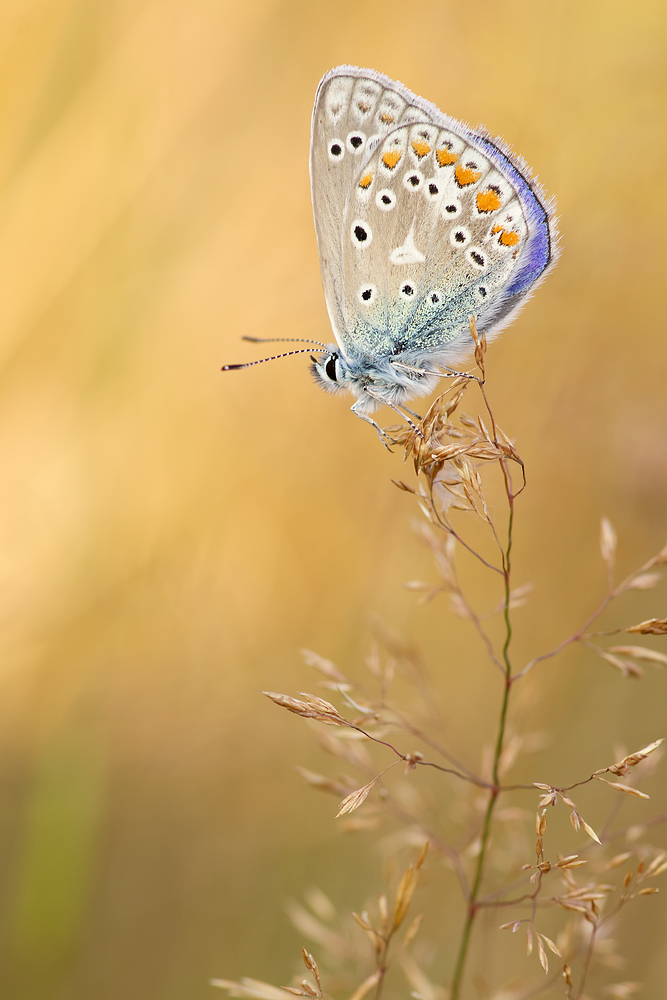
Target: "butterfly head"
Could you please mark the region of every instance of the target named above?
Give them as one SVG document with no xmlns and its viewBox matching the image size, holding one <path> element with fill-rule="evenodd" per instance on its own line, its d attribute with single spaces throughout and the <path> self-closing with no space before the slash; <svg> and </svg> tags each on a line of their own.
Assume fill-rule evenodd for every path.
<svg viewBox="0 0 667 1000">
<path fill-rule="evenodd" d="M 346 359 L 331 345 L 322 357 L 318 359 L 312 356 L 310 370 L 317 383 L 328 392 L 337 393 L 351 388 L 356 379 L 355 375 Z"/>
<path fill-rule="evenodd" d="M 420 359 L 419 366 L 408 364 L 394 357 L 366 358 L 348 358 L 332 345 L 320 359 L 311 356 L 311 372 L 318 384 L 328 392 L 336 393 L 348 390 L 357 400 L 355 411 L 373 412 L 382 405 L 394 406 L 416 396 L 422 396 L 432 391 L 437 385 L 440 375 Z"/>
</svg>

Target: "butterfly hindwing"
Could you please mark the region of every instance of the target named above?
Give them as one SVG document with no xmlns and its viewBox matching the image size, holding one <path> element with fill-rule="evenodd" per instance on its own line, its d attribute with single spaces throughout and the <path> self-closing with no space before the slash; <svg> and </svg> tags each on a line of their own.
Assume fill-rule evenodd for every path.
<svg viewBox="0 0 667 1000">
<path fill-rule="evenodd" d="M 315 221 L 326 300 L 336 339 L 346 356 L 446 357 L 449 345 L 467 341 L 471 314 L 488 333 L 499 327 L 521 303 L 553 260 L 553 223 L 543 197 L 524 164 L 510 153 L 503 143 L 459 123 L 401 85 L 374 71 L 342 66 L 326 75 L 319 86 L 314 109 L 311 142 L 311 181 Z"/>
</svg>

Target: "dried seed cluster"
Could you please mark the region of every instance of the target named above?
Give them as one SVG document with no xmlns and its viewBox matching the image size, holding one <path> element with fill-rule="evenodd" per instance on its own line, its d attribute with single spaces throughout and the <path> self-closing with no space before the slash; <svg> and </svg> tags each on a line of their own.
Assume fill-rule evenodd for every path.
<svg viewBox="0 0 667 1000">
<path fill-rule="evenodd" d="M 644 645 L 606 645 L 608 638 L 621 632 L 657 638 L 667 635 L 667 619 L 653 618 L 604 632 L 592 631 L 599 616 L 627 592 L 652 590 L 660 581 L 660 568 L 667 563 L 667 546 L 619 583 L 615 579 L 618 534 L 607 518 L 601 521 L 600 546 L 607 584 L 597 609 L 574 632 L 548 651 L 515 668 L 510 655 L 513 610 L 529 599 L 530 585 L 514 586 L 511 561 L 515 501 L 525 486 L 524 465 L 511 439 L 499 428 L 485 395 L 486 340 L 471 323 L 478 374 L 454 373 L 449 386 L 418 423 L 387 429 L 415 468 L 415 483 L 395 482 L 400 489 L 416 497 L 423 516 L 415 530 L 432 554 L 438 580 L 406 584 L 423 602 L 446 596 L 452 612 L 467 621 L 503 685 L 497 729 L 477 769 L 464 764 L 447 742 L 447 728 L 440 717 L 435 688 L 419 652 L 385 625 L 376 625 L 376 641 L 365 664 L 371 681 L 364 683 L 321 655 L 305 649 L 304 659 L 337 704 L 306 692 L 297 697 L 265 691 L 271 701 L 308 721 L 323 751 L 335 760 L 338 770 L 332 776 L 297 768 L 307 785 L 339 799 L 337 815 L 346 831 L 380 831 L 391 822 L 390 854 L 399 855 L 423 844 L 420 855 L 403 869 L 391 907 L 385 892 L 363 912 L 341 917 L 321 890 L 309 890 L 306 906 L 290 903 L 289 915 L 300 932 L 317 946 L 319 964 L 306 948 L 302 956 L 308 975 L 281 989 L 252 979 L 212 981 L 232 996 L 255 1000 L 286 1000 L 291 995 L 320 1000 L 337 995 L 350 1000 L 406 994 L 399 973 L 419 1000 L 460 1000 L 466 979 L 468 948 L 481 910 L 498 910 L 513 915 L 501 928 L 525 932 L 527 955 L 535 954 L 544 975 L 556 956 L 567 999 L 582 1000 L 594 975 L 600 996 L 633 997 L 639 985 L 618 979 L 622 958 L 613 934 L 625 905 L 659 891 L 652 881 L 667 872 L 667 854 L 651 842 L 658 819 L 623 826 L 617 817 L 621 803 L 650 798 L 638 785 L 649 781 L 662 751 L 662 737 L 602 768 L 583 767 L 583 778 L 566 786 L 538 780 L 524 785 L 506 783 L 515 761 L 539 746 L 538 734 L 513 732 L 507 718 L 513 687 L 529 672 L 576 644 L 630 678 L 640 680 L 646 667 L 667 668 L 667 652 Z M 449 985 L 439 985 L 428 972 L 428 948 L 419 934 L 423 916 L 416 916 L 402 932 L 429 845 L 457 882 L 465 904 L 460 942 L 448 942 Z M 500 583 L 496 605 L 481 611 L 462 584 L 458 561 L 464 556 Z M 584 818 L 579 803 L 597 783 L 607 787 L 609 817 L 594 829 Z M 514 1000 L 540 994 L 551 981 L 529 985 L 477 983 L 481 996 Z M 557 817 L 566 808 L 578 853 L 554 850 L 547 817 Z M 485 412 L 474 417 L 459 411 L 463 399 L 476 386 Z M 485 529 L 487 548 L 460 527 L 470 515 Z M 501 641 L 489 631 L 492 619 L 502 624 Z M 496 498 L 498 482 L 505 497 L 504 511 Z M 402 694 L 392 695 L 400 674 Z M 534 860 L 531 825 L 535 814 Z M 537 792 L 537 812 L 530 805 Z"/>
</svg>

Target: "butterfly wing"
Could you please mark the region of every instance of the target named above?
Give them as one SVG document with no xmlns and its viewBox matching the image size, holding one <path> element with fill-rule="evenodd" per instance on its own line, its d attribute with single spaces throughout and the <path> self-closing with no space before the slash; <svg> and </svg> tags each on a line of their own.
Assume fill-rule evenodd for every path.
<svg viewBox="0 0 667 1000">
<path fill-rule="evenodd" d="M 481 131 L 474 132 L 392 80 L 371 70 L 340 66 L 323 77 L 316 97 L 311 138 L 311 180 L 314 212 L 325 297 L 336 339 L 347 357 L 399 356 L 408 363 L 428 354 L 436 363 L 453 359 L 469 341 L 469 319 L 471 314 L 488 334 L 499 331 L 554 261 L 555 225 L 551 207 L 523 164 L 504 145 Z"/>
<path fill-rule="evenodd" d="M 352 346 L 350 331 L 355 325 L 355 306 L 347 302 L 347 291 L 344 287 L 344 263 L 346 244 L 344 231 L 347 213 L 366 161 L 378 142 L 389 134 L 400 122 L 417 121 L 424 114 L 402 94 L 410 92 L 375 71 L 348 66 L 341 66 L 327 73 L 319 84 L 314 105 L 311 129 L 310 172 L 314 218 L 325 298 L 334 334 L 341 348 Z"/>
</svg>

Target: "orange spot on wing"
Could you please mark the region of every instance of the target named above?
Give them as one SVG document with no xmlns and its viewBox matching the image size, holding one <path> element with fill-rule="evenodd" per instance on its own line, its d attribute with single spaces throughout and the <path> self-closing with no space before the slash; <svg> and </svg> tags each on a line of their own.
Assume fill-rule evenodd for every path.
<svg viewBox="0 0 667 1000">
<path fill-rule="evenodd" d="M 481 178 L 481 173 L 459 163 L 455 170 L 455 176 L 459 186 L 463 187 L 474 183 Z"/>
<path fill-rule="evenodd" d="M 394 120 L 394 116 L 388 113 L 384 113 L 380 115 L 380 120 L 385 124 L 391 124 Z"/>
<path fill-rule="evenodd" d="M 501 206 L 501 200 L 497 191 L 492 188 L 479 192 L 476 199 L 477 208 L 479 212 L 488 213 L 495 211 Z"/>
<path fill-rule="evenodd" d="M 412 147 L 416 155 L 420 159 L 427 155 L 430 151 L 430 147 L 426 141 L 420 140 L 416 140 L 412 142 Z"/>
<path fill-rule="evenodd" d="M 491 229 L 491 234 L 495 234 L 503 231 L 503 227 L 501 225 L 497 224 Z"/>
<path fill-rule="evenodd" d="M 392 171 L 401 159 L 402 153 L 397 150 L 385 152 L 382 158 L 382 163 Z"/>
<path fill-rule="evenodd" d="M 359 101 L 358 103 L 358 107 L 361 112 L 364 113 L 370 110 L 370 104 L 368 104 L 363 101 Z"/>
<path fill-rule="evenodd" d="M 520 237 L 516 231 L 503 231 L 499 239 L 499 243 L 505 246 L 515 246 L 519 243 Z"/>
<path fill-rule="evenodd" d="M 372 181 L 373 177 L 372 171 L 364 175 L 359 182 L 359 186 L 363 189 L 367 189 L 370 185 Z"/>
<path fill-rule="evenodd" d="M 436 149 L 436 158 L 440 168 L 455 163 L 458 158 L 458 155 L 454 153 L 448 148 Z"/>
</svg>

